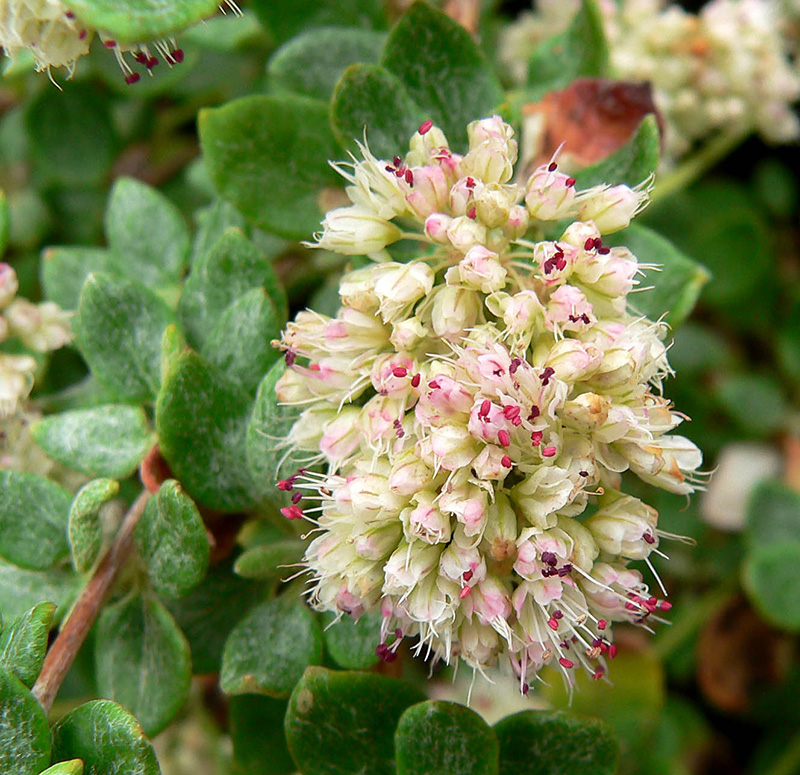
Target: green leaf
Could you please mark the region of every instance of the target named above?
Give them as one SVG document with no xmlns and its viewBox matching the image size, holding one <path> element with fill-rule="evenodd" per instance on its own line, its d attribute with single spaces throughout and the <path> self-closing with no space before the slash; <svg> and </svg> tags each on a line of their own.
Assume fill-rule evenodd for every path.
<svg viewBox="0 0 800 775">
<path fill-rule="evenodd" d="M 102 527 L 99 517 L 99 510 L 106 503 L 116 497 L 119 491 L 119 483 L 113 479 L 104 478 L 91 481 L 82 487 L 76 495 L 70 508 L 68 524 L 68 533 L 72 563 L 77 572 L 83 573 L 89 570 L 98 558 L 102 545 Z"/>
<path fill-rule="evenodd" d="M 39 676 L 47 649 L 48 637 L 56 606 L 49 602 L 42 602 L 20 616 L 16 617 L 0 634 L 0 667 L 17 677 L 25 685 L 30 688 Z"/>
<path fill-rule="evenodd" d="M 301 560 L 304 552 L 304 544 L 298 540 L 287 539 L 268 544 L 256 546 L 243 552 L 236 560 L 234 566 L 234 572 L 245 578 L 260 580 L 272 580 L 291 575 L 294 571 L 288 567 Z"/>
<path fill-rule="evenodd" d="M 118 704 L 109 700 L 94 700 L 80 706 L 66 715 L 53 727 L 53 759 L 79 758 L 84 762 L 84 775 L 108 775 L 115 773 L 130 775 L 160 775 L 160 770 L 152 747 L 145 737 L 141 726 L 131 714 Z"/>
<path fill-rule="evenodd" d="M 221 689 L 228 694 L 260 693 L 276 697 L 287 697 L 308 665 L 320 663 L 322 656 L 322 636 L 318 621 L 305 605 L 297 601 L 280 598 L 267 601 L 254 608 L 231 632 L 224 648 L 220 678 Z"/>
<path fill-rule="evenodd" d="M 773 545 L 800 541 L 800 494 L 778 481 L 762 481 L 753 491 L 748 501 L 746 538 L 750 547 Z"/>
<path fill-rule="evenodd" d="M 559 711 L 522 711 L 500 721 L 495 727 L 500 746 L 500 775 L 571 775 L 576 772 L 590 773 L 594 775 L 614 775 L 619 757 L 619 744 L 611 729 L 599 720 L 583 718 Z"/>
<path fill-rule="evenodd" d="M 191 657 L 188 643 L 166 608 L 154 597 L 136 595 L 103 609 L 98 620 L 95 653 L 97 684 L 100 693 L 120 703 L 136 716 L 148 736 L 154 736 L 172 721 L 188 696 L 191 673 Z"/>
<path fill-rule="evenodd" d="M 567 30 L 544 41 L 536 48 L 528 63 L 528 86 L 533 88 L 537 95 L 564 87 L 579 77 L 600 77 L 607 75 L 609 55 L 604 29 L 602 13 L 596 0 L 582 0 L 580 9 Z"/>
<path fill-rule="evenodd" d="M 136 277 L 141 283 L 156 290 L 169 283 L 176 283 L 181 279 L 187 263 L 190 247 L 189 232 L 180 211 L 168 198 L 154 188 L 132 178 L 118 178 L 112 189 L 105 217 L 105 229 L 110 248 L 132 276 Z"/>
<path fill-rule="evenodd" d="M 10 231 L 10 212 L 8 200 L 4 191 L 0 190 L 0 257 L 2 257 L 8 246 Z"/>
<path fill-rule="evenodd" d="M 714 392 L 720 405 L 741 430 L 754 436 L 767 437 L 783 428 L 787 421 L 789 406 L 782 387 L 775 375 L 767 373 L 762 374 L 750 372 L 744 373 L 740 372 L 725 375 L 714 385 Z M 752 407 L 758 407 L 758 412 L 753 412 Z"/>
<path fill-rule="evenodd" d="M 200 138 L 210 176 L 221 196 L 235 206 L 258 225 L 279 235 L 294 239 L 308 238 L 319 225 L 324 213 L 318 200 L 322 187 L 341 184 L 339 177 L 327 164 L 342 154 L 335 141 L 329 124 L 327 103 L 294 95 L 279 96 L 252 96 L 239 99 L 218 108 L 201 110 L 199 116 Z"/>
<path fill-rule="evenodd" d="M 386 23 L 382 0 L 295 0 L 291 4 L 277 3 L 272 0 L 253 0 L 252 6 L 256 13 L 278 42 L 291 39 L 306 29 L 327 26 L 367 28 L 381 27 Z"/>
<path fill-rule="evenodd" d="M 288 314 L 288 302 L 285 291 L 279 281 L 269 257 L 263 253 L 237 228 L 228 228 L 210 250 L 198 257 L 186 282 L 179 304 L 179 314 L 185 326 L 187 334 L 192 344 L 202 347 L 225 311 L 253 289 L 263 288 L 277 311 L 279 324 L 283 324 Z"/>
<path fill-rule="evenodd" d="M 390 34 L 380 64 L 399 78 L 414 102 L 428 112 L 426 116 L 444 131 L 453 147 L 460 151 L 467 148 L 466 126 L 469 122 L 489 116 L 503 100 L 503 92 L 500 84 L 481 50 L 463 27 L 443 13 L 424 2 L 418 0 L 405 13 Z"/>
<path fill-rule="evenodd" d="M 800 631 L 800 577 L 797 572 L 800 562 L 800 539 L 796 537 L 791 543 L 770 544 L 753 547 L 742 567 L 742 579 L 745 590 L 757 609 L 766 621 L 782 629 L 793 631 Z"/>
<path fill-rule="evenodd" d="M 109 97 L 86 82 L 75 82 L 55 99 L 49 89 L 42 90 L 28 108 L 26 119 L 32 155 L 36 163 L 37 173 L 43 178 L 43 182 L 83 188 L 102 183 L 114 159 L 117 142 L 111 117 Z"/>
<path fill-rule="evenodd" d="M 68 553 L 66 530 L 71 497 L 68 491 L 52 481 L 34 474 L 2 471 L 0 475 L 0 556 L 21 567 L 34 570 L 43 570 L 51 567 Z"/>
<path fill-rule="evenodd" d="M 88 409 L 75 410 L 49 416 L 31 426 L 32 436 L 51 458 L 73 469 L 92 476 L 122 479 L 126 478 L 134 472 L 153 444 L 153 432 L 148 428 L 146 414 L 142 408 L 123 405 L 106 405 Z"/>
<path fill-rule="evenodd" d="M 218 198 L 213 204 L 196 212 L 195 216 L 196 228 L 192 249 L 190 264 L 193 269 L 199 260 L 203 259 L 219 240 L 227 229 L 234 227 L 247 236 L 247 221 L 237 209 L 227 202 Z"/>
<path fill-rule="evenodd" d="M 633 224 L 624 230 L 603 239 L 610 245 L 622 245 L 628 247 L 641 264 L 654 264 L 656 269 L 647 269 L 644 277 L 640 279 L 640 287 L 649 289 L 635 292 L 629 296 L 629 303 L 636 312 L 655 320 L 666 314 L 666 321 L 674 327 L 680 324 L 692 311 L 702 288 L 710 278 L 708 271 L 701 265 L 685 255 L 663 236 L 643 226 Z"/>
<path fill-rule="evenodd" d="M 230 735 L 233 745 L 234 775 L 288 775 L 295 772 L 295 767 L 288 750 L 284 733 L 283 723 L 288 703 L 284 700 L 261 695 L 238 695 L 229 698 L 229 713 Z"/>
<path fill-rule="evenodd" d="M 161 0 L 65 0 L 64 4 L 88 26 L 103 31 L 106 35 L 124 43 L 150 42 L 155 39 L 169 37 L 216 13 L 218 2 L 214 0 L 171 0 L 167 4 Z"/>
<path fill-rule="evenodd" d="M 325 649 L 333 661 L 340 667 L 350 670 L 367 670 L 379 662 L 375 649 L 381 642 L 381 629 L 382 617 L 381 613 L 370 613 L 362 615 L 357 621 L 345 615 L 335 624 L 336 614 L 328 613 L 323 617 L 324 627 L 323 632 Z"/>
<path fill-rule="evenodd" d="M 107 250 L 99 248 L 67 246 L 67 247 L 47 248 L 43 253 L 42 270 L 42 281 L 45 297 L 67 310 L 77 309 L 80 297 L 81 290 L 86 279 L 92 272 L 108 272 L 113 273 L 117 271 L 116 262 Z"/>
<path fill-rule="evenodd" d="M 273 54 L 267 67 L 271 85 L 278 90 L 293 92 L 325 101 L 330 99 L 337 81 L 345 70 L 352 64 L 362 62 L 373 63 L 378 62 L 386 35 L 366 29 L 327 27 L 307 31 L 290 40 Z"/>
<path fill-rule="evenodd" d="M 82 760 L 78 759 L 73 759 L 73 760 L 62 762 L 55 764 L 43 771 L 40 775 L 83 775 L 84 771 L 84 765 Z"/>
<path fill-rule="evenodd" d="M 498 741 L 494 732 L 478 714 L 466 707 L 455 703 L 429 700 L 409 707 L 401 717 L 395 733 L 395 745 L 398 775 L 442 775 L 446 773 L 468 773 L 472 775 L 497 775 L 499 750 Z"/>
<path fill-rule="evenodd" d="M 401 715 L 409 706 L 423 701 L 425 697 L 419 689 L 401 681 L 380 674 L 336 672 L 317 667 L 310 667 L 297 684 L 291 696 L 285 722 L 286 736 L 290 751 L 299 770 L 308 775 L 392 775 L 396 772 L 394 758 L 394 732 Z"/>
<path fill-rule="evenodd" d="M 363 140 L 365 132 L 370 149 L 378 158 L 391 158 L 408 147 L 409 140 L 426 118 L 427 113 L 414 102 L 399 79 L 382 66 L 370 64 L 356 64 L 348 67 L 336 86 L 331 105 L 331 122 L 337 138 L 343 146 L 356 150 L 355 140 Z"/>
<path fill-rule="evenodd" d="M 119 400 L 134 402 L 152 401 L 158 391 L 160 376 L 161 341 L 165 328 L 175 321 L 174 315 L 162 300 L 148 289 L 131 281 L 102 274 L 91 274 L 82 290 L 75 327 L 80 348 L 95 377 Z"/>
<path fill-rule="evenodd" d="M 657 170 L 660 156 L 660 134 L 656 117 L 649 113 L 641 122 L 636 132 L 626 144 L 605 158 L 575 173 L 578 189 L 584 189 L 605 183 L 613 185 L 623 184 L 634 187 L 644 181 Z"/>
<path fill-rule="evenodd" d="M 271 342 L 280 336 L 283 323 L 266 291 L 262 288 L 253 288 L 228 307 L 219 318 L 210 332 L 202 351 L 203 355 L 223 371 L 228 378 L 237 382 L 248 392 L 254 392 L 271 365 L 280 357 L 280 351 L 273 347 Z"/>
<path fill-rule="evenodd" d="M 250 412 L 250 400 L 237 384 L 231 382 L 195 352 L 187 350 L 178 357 L 166 376 L 156 403 L 156 424 L 161 452 L 170 465 L 177 478 L 199 503 L 222 511 L 238 511 L 252 505 L 254 499 L 245 454 L 245 435 Z"/>
<path fill-rule="evenodd" d="M 203 582 L 190 593 L 181 599 L 164 601 L 190 643 L 194 673 L 198 674 L 219 673 L 225 641 L 233 628 L 250 608 L 263 599 L 265 592 L 264 585 L 237 577 L 233 574 L 230 561 L 211 567 Z"/>
<path fill-rule="evenodd" d="M 4 669 L 0 669 L 0 772 L 16 775 L 38 775 L 50 762 L 51 745 L 49 727 L 43 710 L 24 684 Z"/>
<path fill-rule="evenodd" d="M 44 571 L 35 571 L 24 569 L 0 559 L 0 612 L 4 618 L 10 619 L 22 615 L 40 601 L 47 600 L 58 606 L 57 615 L 61 616 L 68 608 L 78 591 L 78 577 L 70 571 L 60 568 Z"/>
<path fill-rule="evenodd" d="M 205 576 L 208 566 L 210 554 L 210 545 L 203 520 L 193 501 L 183 492 L 179 483 L 173 480 L 166 480 L 161 486 L 157 494 L 149 500 L 135 531 L 136 544 L 147 567 L 148 574 L 154 587 L 159 593 L 172 597 L 182 596 L 197 586 Z"/>
<path fill-rule="evenodd" d="M 282 360 L 275 363 L 260 384 L 253 407 L 247 430 L 246 449 L 247 462 L 252 480 L 259 488 L 259 496 L 275 501 L 281 501 L 280 493 L 277 489 L 277 482 L 294 472 L 301 463 L 299 458 L 286 453 L 285 439 L 300 413 L 296 407 L 279 405 L 275 393 L 275 385 L 286 370 L 285 364 Z"/>
</svg>

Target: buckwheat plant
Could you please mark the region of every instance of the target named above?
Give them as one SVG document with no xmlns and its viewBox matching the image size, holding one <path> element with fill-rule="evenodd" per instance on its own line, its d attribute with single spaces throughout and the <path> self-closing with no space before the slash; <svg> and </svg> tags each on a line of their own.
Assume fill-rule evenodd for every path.
<svg viewBox="0 0 800 775">
<path fill-rule="evenodd" d="M 334 318 L 305 310 L 286 328 L 281 343 L 289 367 L 276 388 L 279 401 L 304 408 L 287 439 L 292 450 L 308 452 L 308 463 L 278 486 L 292 495 L 282 514 L 314 524 L 305 559 L 313 607 L 355 617 L 379 609 L 384 617 L 379 655 L 390 662 L 404 638 L 417 638 L 415 652 L 449 663 L 461 660 L 481 674 L 501 659 L 510 662 L 523 694 L 544 664 L 557 662 L 571 686 L 575 669 L 601 678 L 614 655 L 613 622 L 645 625 L 671 606 L 651 593 L 632 560 L 648 561 L 663 536 L 655 509 L 622 491 L 624 471 L 674 493 L 689 494 L 698 486 L 701 451 L 686 438 L 668 434 L 684 419 L 661 394 L 662 379 L 670 373 L 664 341 L 667 326 L 636 314 L 632 293 L 641 267 L 627 248 L 606 246 L 604 236 L 626 227 L 647 201 L 647 186 L 598 186 L 581 192 L 553 159 L 522 182 L 513 181 L 518 147 L 511 128 L 496 116 L 470 123 L 468 154 L 451 152 L 444 134 L 427 120 L 412 138 L 406 156 L 380 161 L 361 143 L 362 158 L 336 167 L 349 183 L 350 206 L 328 212 L 315 245 L 344 254 L 368 254 L 375 262 L 345 275 L 340 286 L 341 307 Z M 425 246 L 409 263 L 391 262 L 384 248 L 404 238 Z M 545 230 L 561 236 L 545 240 Z"/>
</svg>

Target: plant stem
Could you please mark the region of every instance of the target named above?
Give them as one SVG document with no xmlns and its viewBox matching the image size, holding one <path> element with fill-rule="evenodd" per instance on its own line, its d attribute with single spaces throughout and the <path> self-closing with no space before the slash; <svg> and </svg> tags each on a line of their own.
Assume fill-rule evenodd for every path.
<svg viewBox="0 0 800 775">
<path fill-rule="evenodd" d="M 667 198 L 677 192 L 687 187 L 729 153 L 747 137 L 752 131 L 750 126 L 732 129 L 715 137 L 694 154 L 688 157 L 656 184 L 650 198 L 652 202 Z"/>
<path fill-rule="evenodd" d="M 49 712 L 62 683 L 95 620 L 112 585 L 130 553 L 133 543 L 133 531 L 143 512 L 150 495 L 145 489 L 133 503 L 124 518 L 111 546 L 78 599 L 45 658 L 42 671 L 32 690 L 45 712 Z"/>
</svg>

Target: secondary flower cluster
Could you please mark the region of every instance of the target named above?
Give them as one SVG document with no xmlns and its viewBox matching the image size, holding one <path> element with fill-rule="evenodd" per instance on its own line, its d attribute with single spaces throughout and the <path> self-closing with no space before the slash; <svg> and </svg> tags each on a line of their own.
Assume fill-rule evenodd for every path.
<svg viewBox="0 0 800 775">
<path fill-rule="evenodd" d="M 133 84 L 140 80 L 140 73 L 134 70 L 130 63 L 141 65 L 149 74 L 162 60 L 171 67 L 184 61 L 184 54 L 173 38 L 141 43 L 125 44 L 85 23 L 60 0 L 8 0 L 3 4 L 0 16 L 0 45 L 8 56 L 14 58 L 20 51 L 29 50 L 33 53 L 37 70 L 50 72 L 52 68 L 66 67 L 69 77 L 73 76 L 77 61 L 88 53 L 96 33 L 104 46 L 114 52 L 127 84 Z M 226 0 L 226 5 L 236 12 L 240 11 L 233 0 Z M 130 55 L 130 62 L 124 57 L 126 53 Z"/>
<path fill-rule="evenodd" d="M 14 338 L 25 348 L 42 353 L 60 348 L 70 341 L 72 335 L 68 315 L 52 302 L 35 304 L 23 298 L 16 297 L 19 285 L 15 271 L 8 264 L 0 263 L 0 344 Z M 4 418 L 14 413 L 20 400 L 30 393 L 38 363 L 32 355 L 0 351 L 0 418 Z"/>
<path fill-rule="evenodd" d="M 625 227 L 646 200 L 646 191 L 619 186 L 576 191 L 575 180 L 559 172 L 555 161 L 536 169 L 524 185 L 511 183 L 518 149 L 511 129 L 496 116 L 469 125 L 469 153 L 452 152 L 442 132 L 426 121 L 412 139 L 408 154 L 381 162 L 366 149 L 346 174 L 352 206 L 329 212 L 316 244 L 345 253 L 372 253 L 378 259 L 387 245 L 404 236 L 429 243 L 424 255 L 408 263 L 385 261 L 348 273 L 339 286 L 342 306 L 334 319 L 312 311 L 300 312 L 281 340 L 289 367 L 275 390 L 281 402 L 306 407 L 292 429 L 287 443 L 308 453 L 308 466 L 277 485 L 292 496 L 284 516 L 311 520 L 318 533 L 305 552 L 313 606 L 355 616 L 380 608 L 384 618 L 380 656 L 392 660 L 402 638 L 418 637 L 417 650 L 443 660 L 460 659 L 481 672 L 505 652 L 525 692 L 540 666 L 553 660 L 568 674 L 578 666 L 601 678 L 607 657 L 613 657 L 612 621 L 642 622 L 670 606 L 649 593 L 639 571 L 627 568 L 630 560 L 646 560 L 659 543 L 656 510 L 620 490 L 624 471 L 676 493 L 690 493 L 702 454 L 687 438 L 665 435 L 683 419 L 655 389 L 669 370 L 663 338 L 666 329 L 627 310 L 640 265 L 626 248 L 606 246 L 602 235 Z M 527 242 L 521 236 L 565 220 L 570 223 L 558 239 Z"/>
<path fill-rule="evenodd" d="M 618 3 L 601 0 L 614 77 L 624 80 L 652 82 L 655 102 L 667 122 L 665 155 L 673 160 L 685 154 L 693 145 L 718 130 L 755 129 L 769 142 L 786 142 L 800 136 L 800 126 L 791 106 L 800 96 L 800 75 L 790 62 L 791 41 L 781 32 L 785 22 L 774 3 L 764 0 L 711 0 L 696 16 L 665 0 L 622 0 Z M 506 31 L 506 43 L 499 48 L 507 66 L 518 80 L 525 81 L 527 62 L 537 43 L 566 29 L 580 6 L 578 0 L 537 0 L 537 12 L 526 14 Z"/>
</svg>

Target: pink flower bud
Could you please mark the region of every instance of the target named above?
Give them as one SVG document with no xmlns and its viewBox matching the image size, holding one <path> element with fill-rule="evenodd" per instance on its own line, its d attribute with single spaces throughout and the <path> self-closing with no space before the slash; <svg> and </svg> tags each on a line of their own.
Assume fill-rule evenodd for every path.
<svg viewBox="0 0 800 775">
<path fill-rule="evenodd" d="M 441 213 L 434 213 L 426 218 L 424 228 L 425 234 L 434 242 L 438 244 L 447 244 L 449 241 L 448 231 L 454 220 L 451 216 Z"/>
<path fill-rule="evenodd" d="M 412 168 L 413 180 L 413 188 L 406 196 L 406 200 L 418 218 L 424 219 L 436 212 L 442 211 L 447 203 L 450 189 L 444 170 L 438 166 L 427 166 Z"/>
<path fill-rule="evenodd" d="M 462 338 L 466 330 L 472 327 L 477 320 L 481 307 L 481 298 L 475 291 L 463 288 L 450 286 L 439 286 L 433 296 L 433 306 L 431 316 L 432 327 L 436 335 L 446 340 L 455 342 Z"/>
<path fill-rule="evenodd" d="M 0 263 L 0 309 L 5 308 L 14 298 L 19 288 L 18 278 L 14 269 L 8 263 Z"/>
<path fill-rule="evenodd" d="M 526 188 L 525 201 L 530 216 L 538 220 L 547 221 L 558 220 L 570 216 L 574 210 L 575 194 L 574 180 L 566 175 L 556 171 L 550 171 L 547 165 L 541 165 L 531 176 L 528 180 Z"/>
<path fill-rule="evenodd" d="M 366 255 L 377 252 L 401 238 L 402 234 L 399 228 L 392 223 L 375 215 L 372 211 L 360 205 L 353 205 L 349 207 L 335 209 L 327 213 L 322 223 L 323 232 L 318 234 L 315 246 L 348 255 Z"/>
<path fill-rule="evenodd" d="M 469 249 L 457 267 L 460 282 L 472 289 L 481 291 L 487 294 L 491 293 L 504 287 L 507 274 L 506 270 L 500 263 L 498 254 L 488 250 L 479 244 Z"/>
<path fill-rule="evenodd" d="M 598 230 L 603 234 L 609 234 L 627 227 L 635 215 L 642 210 L 648 200 L 648 190 L 640 188 L 632 189 L 624 185 L 609 187 L 603 187 L 583 193 L 578 215 L 580 221 L 593 221 Z"/>
<path fill-rule="evenodd" d="M 447 239 L 453 247 L 463 253 L 466 253 L 472 246 L 484 244 L 487 238 L 487 231 L 484 225 L 466 216 L 461 216 L 452 219 L 447 229 Z"/>
</svg>

